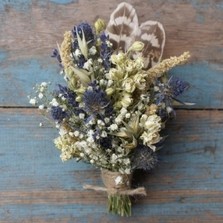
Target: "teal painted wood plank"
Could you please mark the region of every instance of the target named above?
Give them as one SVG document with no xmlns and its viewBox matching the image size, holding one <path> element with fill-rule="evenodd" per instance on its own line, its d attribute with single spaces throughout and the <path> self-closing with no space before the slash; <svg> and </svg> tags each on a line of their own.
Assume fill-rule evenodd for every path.
<svg viewBox="0 0 223 223">
<path fill-rule="evenodd" d="M 14 58 L 46 55 L 48 50 L 57 42 L 60 42 L 63 34 L 65 30 L 72 29 L 74 25 L 82 21 L 88 21 L 92 24 L 98 16 L 102 17 L 107 21 L 112 11 L 121 0 L 104 1 L 100 0 L 83 0 L 79 1 L 63 0 L 27 0 L 18 0 L 14 1 L 4 0 L 0 2 L 1 13 L 0 14 L 0 47 L 10 52 L 11 56 Z M 140 22 L 148 20 L 157 20 L 163 23 L 166 31 L 167 41 L 164 56 L 167 57 L 179 54 L 187 50 L 191 51 L 194 60 L 199 61 L 206 61 L 218 64 L 222 64 L 223 56 L 222 38 L 223 32 L 222 28 L 223 14 L 223 9 L 221 1 L 215 0 L 208 1 L 182 0 L 174 0 L 160 1 L 154 0 L 146 1 L 144 0 L 137 4 L 133 1 L 127 1 L 135 6 Z M 21 12 L 19 7 L 27 9 Z"/>
<path fill-rule="evenodd" d="M 56 88 L 56 84 L 65 84 L 62 75 L 59 74 L 60 70 L 59 67 L 53 59 L 49 57 L 45 57 L 44 59 L 34 59 L 18 60 L 12 64 L 5 59 L 1 64 L 0 77 L 0 93 L 2 96 L 0 99 L 0 106 L 29 106 L 27 95 L 30 95 L 33 91 L 32 89 L 35 84 L 43 81 L 52 82 L 52 89 Z M 184 101 L 193 102 L 197 104 L 188 108 L 223 108 L 223 71 L 220 65 L 216 65 L 205 63 L 193 63 L 186 65 L 177 67 L 170 72 L 170 75 L 177 76 L 187 81 L 191 84 L 191 87 L 180 100 Z M 0 57 L 7 58 L 6 53 L 1 52 Z"/>
<path fill-rule="evenodd" d="M 85 164 L 72 161 L 61 163 L 58 152 L 51 141 L 57 136 L 57 132 L 46 123 L 42 129 L 37 126 L 43 119 L 35 109 L 0 109 L 0 115 L 0 196 L 0 222 L 36 223 L 50 222 L 54 223 L 73 222 L 88 223 L 105 222 L 180 223 L 197 222 L 223 222 L 223 175 L 222 171 L 223 159 L 222 143 L 223 115 L 222 111 L 177 111 L 177 119 L 169 124 L 168 138 L 165 146 L 159 155 L 159 166 L 149 174 L 137 174 L 134 178 L 138 185 L 144 185 L 148 193 L 147 197 L 134 199 L 133 216 L 130 218 L 121 218 L 106 213 L 106 195 L 83 190 L 81 185 L 86 184 L 102 185 L 99 170 Z M 100 0 L 82 0 L 78 1 L 66 0 L 17 0 L 13 1 L 4 0 L 0 2 L 0 75 L 0 106 L 29 106 L 26 96 L 31 92 L 32 87 L 35 83 L 49 80 L 54 84 L 63 81 L 56 64 L 49 56 L 53 47 L 62 40 L 62 35 L 65 30 L 72 29 L 74 25 L 82 21 L 93 23 L 98 16 L 108 20 L 110 14 L 121 0 L 104 1 Z M 150 19 L 157 20 L 163 23 L 167 34 L 167 40 L 164 57 L 178 55 L 184 51 L 189 50 L 192 55 L 191 63 L 175 69 L 170 73 L 191 82 L 191 90 L 181 99 L 197 103 L 192 108 L 222 108 L 223 102 L 223 31 L 222 27 L 223 17 L 222 1 L 169 0 L 165 1 L 149 0 L 142 0 L 139 5 L 129 0 L 136 8 L 140 22 Z"/>
<path fill-rule="evenodd" d="M 144 185 L 148 193 L 147 197 L 138 198 L 134 201 L 133 212 L 133 217 L 129 219 L 117 217 L 106 213 L 106 195 L 96 192 L 83 190 L 81 185 L 86 184 L 102 185 L 99 171 L 89 165 L 72 161 L 62 163 L 59 157 L 59 153 L 54 147 L 52 141 L 57 135 L 56 131 L 45 122 L 43 127 L 37 126 L 43 118 L 36 109 L 0 109 L 0 123 L 1 127 L 0 142 L 0 222 L 83 222 L 148 222 L 148 218 L 152 222 L 175 222 L 179 223 L 194 222 L 223 222 L 223 175 L 222 171 L 223 165 L 223 150 L 222 145 L 223 111 L 177 111 L 177 119 L 169 123 L 168 138 L 164 147 L 159 154 L 160 163 L 150 174 L 136 174 L 138 185 Z"/>
<path fill-rule="evenodd" d="M 185 92 L 183 96 L 179 98 L 183 101 L 192 102 L 197 103 L 190 108 L 223 108 L 223 70 L 221 65 L 214 64 L 202 62 L 198 63 L 193 63 L 182 66 L 177 67 L 173 69 L 168 73 L 171 75 L 176 76 L 180 78 L 189 82 L 191 86 L 187 92 Z"/>
<path fill-rule="evenodd" d="M 22 60 L 17 60 L 12 64 L 7 62 L 7 60 L 0 62 L 1 67 L 0 74 L 0 93 L 2 96 L 0 100 L 0 106 L 29 106 L 29 101 L 27 96 L 35 92 L 31 89 L 37 84 L 39 84 L 44 81 L 47 82 L 51 82 L 52 90 L 56 87 L 58 83 L 65 84 L 64 78 L 60 74 L 60 70 L 58 64 L 55 63 L 54 59 L 50 58 L 50 53 L 49 56 L 41 60 L 32 59 Z M 2 56 L 7 57 L 2 52 Z"/>
<path fill-rule="evenodd" d="M 82 21 L 88 21 L 92 24 L 98 16 L 103 17 L 107 22 L 110 14 L 121 0 L 113 0 L 108 2 L 100 0 L 94 0 L 90 1 L 86 0 L 77 1 L 65 0 L 30 0 L 26 1 L 22 0 L 13 1 L 5 0 L 0 2 L 0 93 L 2 96 L 0 100 L 0 106 L 28 106 L 26 95 L 30 93 L 33 85 L 37 82 L 49 80 L 55 83 L 59 78 L 57 66 L 49 57 L 53 48 L 56 46 L 56 42 L 61 42 L 64 31 L 72 29 L 74 25 Z M 222 27 L 223 17 L 223 10 L 222 3 L 216 0 L 209 1 L 179 0 L 158 1 L 154 0 L 146 1 L 144 0 L 137 4 L 133 1 L 128 1 L 134 5 L 137 11 L 140 22 L 150 19 L 162 22 L 166 31 L 167 40 L 164 54 L 164 58 L 175 55 L 179 55 L 184 51 L 190 51 L 192 55 L 191 64 L 176 69 L 173 73 L 180 72 L 191 83 L 192 87 L 185 99 L 197 103 L 193 108 L 222 108 L 223 104 L 222 94 L 223 72 L 223 31 Z"/>
<path fill-rule="evenodd" d="M 164 205 L 152 205 L 145 207 L 145 205 L 139 205 L 138 208 L 133 208 L 136 214 L 130 218 L 122 218 L 104 213 L 104 209 L 102 206 L 94 205 L 95 206 L 87 205 L 78 205 L 78 208 L 73 205 L 35 205 L 31 206 L 26 205 L 14 206 L 6 206 L 10 213 L 16 213 L 16 218 L 9 218 L 9 220 L 2 218 L 2 222 L 14 222 L 18 223 L 23 222 L 36 222 L 34 223 L 43 222 L 51 222 L 55 223 L 60 222 L 79 223 L 95 223 L 102 222 L 108 223 L 117 222 L 124 223 L 133 222 L 131 223 L 140 222 L 145 223 L 152 222 L 150 223 L 163 222 L 168 223 L 172 222 L 183 223 L 194 222 L 203 223 L 210 222 L 217 223 L 221 223 L 223 219 L 222 214 L 215 211 L 222 208 L 222 205 L 216 204 L 214 208 L 210 209 L 209 204 L 203 204 L 202 209 L 199 204 L 181 204 L 177 207 L 171 204 Z M 24 213 L 21 208 L 28 211 L 32 212 L 32 217 L 27 217 L 26 212 Z M 5 212 L 0 211 L 1 214 Z M 173 216 L 170 214 L 174 212 Z M 65 214 L 65 210 L 68 214 Z"/>
<path fill-rule="evenodd" d="M 50 3 L 63 4 L 67 4 L 76 2 L 78 0 L 34 0 L 36 1 L 30 0 L 16 0 L 12 1 L 8 0 L 1 0 L 0 5 L 0 10 L 3 10 L 7 8 L 12 8 L 19 11 L 25 11 L 31 8 L 33 4 L 37 4 L 42 7 L 48 6 L 46 5 Z"/>
</svg>

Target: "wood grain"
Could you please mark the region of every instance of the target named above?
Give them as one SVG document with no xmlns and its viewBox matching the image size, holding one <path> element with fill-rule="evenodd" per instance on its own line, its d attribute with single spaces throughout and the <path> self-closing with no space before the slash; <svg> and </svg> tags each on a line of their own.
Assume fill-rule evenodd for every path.
<svg viewBox="0 0 223 223">
<path fill-rule="evenodd" d="M 1 151 L 0 156 L 0 208 L 0 222 L 103 222 L 148 222 L 148 218 L 152 222 L 174 222 L 178 223 L 195 222 L 221 222 L 223 218 L 222 212 L 223 206 L 223 176 L 222 172 L 223 164 L 223 140 L 222 136 L 223 122 L 223 113 L 219 111 L 187 111 L 181 110 L 177 111 L 177 119 L 169 123 L 168 138 L 164 147 L 159 154 L 160 163 L 150 174 L 136 174 L 134 179 L 138 186 L 143 185 L 147 188 L 148 197 L 136 197 L 133 203 L 133 217 L 128 219 L 106 214 L 106 195 L 98 192 L 88 191 L 82 189 L 83 184 L 101 185 L 100 172 L 89 165 L 72 161 L 62 163 L 59 157 L 59 153 L 54 147 L 52 140 L 58 134 L 46 121 L 41 129 L 37 124 L 44 119 L 36 109 L 12 109 L 0 109 L 0 122 L 4 129 L 1 133 L 0 144 Z"/>
<path fill-rule="evenodd" d="M 87 0 L 82 0 L 78 2 L 73 1 L 69 4 L 63 4 L 62 0 L 56 2 L 62 4 L 56 4 L 52 1 L 42 1 L 38 0 L 30 1 L 18 0 L 14 2 L 1 3 L 1 9 L 0 46 L 10 52 L 11 58 L 40 56 L 49 54 L 50 49 L 54 47 L 56 42 L 60 42 L 64 31 L 72 29 L 74 25 L 82 21 L 88 21 L 93 23 L 98 16 L 108 20 L 110 14 L 115 9 L 116 5 L 123 1 L 117 0 L 108 1 L 96 0 L 89 1 Z M 217 0 L 207 1 L 185 0 L 175 1 L 171 0 L 163 1 L 152 0 L 148 1 L 127 1 L 135 6 L 141 23 L 146 20 L 157 20 L 163 23 L 166 30 L 167 36 L 166 56 L 175 55 L 179 55 L 182 51 L 189 50 L 193 54 L 193 59 L 213 62 L 218 64 L 222 63 L 223 53 L 222 49 L 223 43 L 222 35 L 223 35 L 222 25 L 223 18 L 222 9 L 223 11 L 222 2 Z"/>
<path fill-rule="evenodd" d="M 0 106 L 29 106 L 27 95 L 31 95 L 33 92 L 33 86 L 44 81 L 52 83 L 52 89 L 56 89 L 56 83 L 65 84 L 65 83 L 62 77 L 59 73 L 59 68 L 55 61 L 49 58 L 45 58 L 40 60 L 29 59 L 23 60 L 18 60 L 12 64 L 11 63 L 7 64 L 7 61 L 4 62 L 0 71 L 0 96 Z M 181 98 L 182 101 L 193 102 L 196 104 L 190 108 L 195 109 L 206 108 L 223 108 L 223 76 L 217 65 L 216 66 L 205 63 L 197 63 L 195 64 L 190 64 L 178 67 L 170 71 L 170 75 L 178 76 L 178 77 L 189 82 L 191 87 Z"/>
<path fill-rule="evenodd" d="M 0 105 L 5 106 L 28 106 L 26 95 L 31 93 L 33 85 L 38 82 L 49 80 L 55 83 L 61 81 L 57 64 L 50 58 L 51 50 L 56 47 L 56 42 L 61 42 L 64 31 L 72 29 L 74 25 L 82 21 L 88 21 L 92 23 L 100 16 L 108 21 L 109 15 L 120 1 L 116 0 L 108 1 L 97 0 L 66 1 L 58 0 L 46 1 L 36 0 L 30 1 L 18 0 L 14 2 L 4 1 L 0 4 L 0 64 L 1 68 L 0 73 L 0 93 L 2 96 L 0 100 Z M 157 20 L 163 23 L 167 34 L 167 40 L 164 57 L 168 57 L 174 55 L 179 55 L 184 51 L 189 50 L 193 56 L 189 65 L 176 69 L 173 73 L 178 73 L 191 83 L 192 87 L 190 92 L 185 99 L 193 100 L 196 104 L 193 108 L 223 108 L 223 68 L 222 64 L 223 60 L 223 31 L 222 27 L 223 17 L 223 9 L 221 1 L 214 0 L 210 1 L 205 0 L 203 1 L 187 0 L 173 1 L 174 0 L 162 1 L 151 0 L 149 1 L 128 1 L 136 7 L 140 22 L 150 19 Z"/>
<path fill-rule="evenodd" d="M 29 107 L 27 96 L 31 93 L 33 87 L 37 82 L 52 81 L 52 88 L 57 83 L 63 83 L 63 78 L 59 75 L 59 67 L 50 57 L 52 49 L 61 42 L 64 31 L 72 29 L 74 25 L 83 21 L 94 22 L 99 16 L 107 21 L 111 13 L 122 0 L 103 1 L 99 0 L 1 0 L 0 5 L 0 136 L 0 223 L 95 223 L 101 222 L 105 223 L 116 222 L 125 223 L 146 222 L 153 223 L 223 223 L 223 217 L 223 136 L 223 64 L 223 2 L 218 0 L 130 0 L 126 1 L 135 6 L 140 22 L 148 20 L 157 20 L 164 24 L 167 36 L 167 41 L 164 53 L 165 58 L 174 55 L 179 55 L 184 51 L 190 51 L 192 55 L 190 63 L 184 66 L 172 70 L 169 74 L 181 77 L 191 83 L 191 90 L 181 99 L 186 101 L 195 102 L 195 106 L 186 109 L 182 107 L 177 112 L 177 119 L 169 123 L 167 132 L 169 136 L 164 147 L 159 153 L 159 166 L 148 174 L 140 173 L 135 173 L 133 185 L 138 186 L 145 185 L 148 197 L 137 197 L 133 199 L 133 216 L 129 218 L 122 218 L 106 213 L 106 195 L 102 193 L 83 190 L 82 184 L 102 185 L 100 177 L 100 171 L 89 165 L 72 161 L 62 163 L 52 141 L 57 135 L 57 131 L 47 123 L 36 109 Z M 38 127 L 39 122 L 43 122 L 43 128 Z"/>
</svg>

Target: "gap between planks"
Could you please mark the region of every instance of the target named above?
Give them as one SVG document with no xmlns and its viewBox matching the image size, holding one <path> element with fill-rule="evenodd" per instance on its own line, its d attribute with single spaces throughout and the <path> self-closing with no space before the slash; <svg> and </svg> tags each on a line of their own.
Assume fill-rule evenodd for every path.
<svg viewBox="0 0 223 223">
<path fill-rule="evenodd" d="M 177 110 L 182 111 L 180 110 L 191 111 L 223 111 L 223 108 L 194 108 L 184 107 L 180 108 L 182 107 L 176 108 L 176 107 L 173 109 Z M 36 106 L 31 106 L 33 107 L 29 106 L 0 106 L 0 109 L 26 109 L 38 110 L 38 107 Z"/>
</svg>

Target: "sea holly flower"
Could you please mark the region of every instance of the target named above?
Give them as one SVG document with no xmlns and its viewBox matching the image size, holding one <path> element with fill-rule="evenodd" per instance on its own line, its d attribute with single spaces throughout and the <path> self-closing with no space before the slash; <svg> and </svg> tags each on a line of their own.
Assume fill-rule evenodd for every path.
<svg viewBox="0 0 223 223">
<path fill-rule="evenodd" d="M 51 57 L 56 58 L 59 63 L 59 64 L 62 68 L 62 63 L 61 65 L 62 62 L 60 54 L 58 50 L 56 49 L 54 49 L 52 53 Z"/>
<path fill-rule="evenodd" d="M 75 40 L 73 46 L 74 50 L 75 49 L 79 48 L 81 52 L 85 59 L 86 61 L 88 58 L 88 52 L 90 47 L 94 41 L 94 35 L 91 26 L 87 23 L 82 23 L 77 26 L 76 25 L 72 31 L 73 36 Z"/>
<path fill-rule="evenodd" d="M 179 78 L 171 76 L 168 82 L 169 85 L 171 89 L 172 93 L 172 97 L 174 98 L 180 95 L 186 90 L 190 87 L 189 83 L 185 81 L 179 79 Z"/>
<path fill-rule="evenodd" d="M 85 91 L 83 95 L 84 109 L 86 112 L 94 116 L 107 117 L 108 117 L 111 115 L 112 115 L 113 110 L 111 102 L 105 92 L 94 82 L 95 83 L 90 84 L 86 91 Z"/>
<path fill-rule="evenodd" d="M 63 121 L 63 120 L 67 115 L 68 114 L 64 111 L 63 110 L 61 107 L 57 106 L 52 106 L 51 109 L 50 108 L 52 118 L 59 123 Z"/>
<path fill-rule="evenodd" d="M 143 170 L 148 171 L 154 168 L 158 161 L 156 153 L 151 149 L 148 147 L 144 145 L 139 144 L 135 149 L 133 153 L 132 152 L 131 161 L 131 165 L 134 170 L 138 169 L 142 169 Z"/>
<path fill-rule="evenodd" d="M 86 63 L 86 61 L 85 57 L 81 54 L 82 55 L 78 56 L 77 63 L 78 68 L 83 68 L 85 63 Z"/>
<path fill-rule="evenodd" d="M 66 110 L 67 116 L 72 116 L 73 114 L 78 115 L 82 113 L 84 114 L 84 110 L 79 107 L 79 103 L 76 100 L 77 96 L 78 95 L 67 87 L 59 84 L 59 86 L 58 84 L 59 90 L 56 90 L 54 94 L 57 99 L 56 103 L 57 107 L 59 104 L 58 102 L 60 99 L 60 105 L 63 106 L 63 105 L 67 106 L 67 112 Z"/>
<path fill-rule="evenodd" d="M 75 100 L 76 96 L 75 92 L 71 91 L 68 87 L 60 85 L 61 84 L 58 84 L 59 90 L 57 91 L 56 92 L 57 95 L 61 97 L 65 97 L 63 98 L 67 99 L 68 103 L 69 104 L 75 107 L 78 106 L 77 102 Z"/>
<path fill-rule="evenodd" d="M 111 43 L 109 41 L 109 37 L 104 33 L 103 32 L 100 36 L 101 43 L 100 50 L 100 55 L 102 59 L 104 68 L 107 70 L 111 67 L 110 57 L 111 57 L 112 52 Z"/>
<path fill-rule="evenodd" d="M 155 98 L 154 96 L 155 101 L 159 108 L 158 111 L 160 116 L 164 119 L 168 118 L 169 117 L 174 117 L 175 115 L 175 113 L 173 107 L 173 101 L 176 100 L 180 102 L 180 101 L 176 99 L 177 97 L 178 96 L 182 94 L 183 92 L 189 88 L 189 83 L 179 79 L 180 78 L 174 77 L 173 76 L 167 81 L 163 82 L 159 81 L 161 80 L 157 81 L 155 88 Z"/>
<path fill-rule="evenodd" d="M 72 31 L 74 38 L 77 38 L 78 34 L 82 40 L 84 36 L 86 41 L 86 42 L 90 42 L 94 41 L 94 36 L 92 28 L 88 23 L 82 23 L 80 24 L 76 26 L 75 25 Z"/>
</svg>

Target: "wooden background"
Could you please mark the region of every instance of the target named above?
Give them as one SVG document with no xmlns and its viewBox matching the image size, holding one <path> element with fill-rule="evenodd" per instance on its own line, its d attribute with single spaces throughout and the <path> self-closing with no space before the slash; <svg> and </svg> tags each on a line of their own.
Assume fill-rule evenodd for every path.
<svg viewBox="0 0 223 223">
<path fill-rule="evenodd" d="M 140 22 L 150 19 L 160 21 L 164 25 L 167 36 L 167 41 L 164 56 L 179 55 L 184 51 L 189 50 L 193 56 L 189 64 L 175 69 L 170 73 L 178 75 L 190 82 L 192 86 L 189 93 L 185 95 L 184 100 L 195 102 L 197 104 L 189 109 L 182 108 L 177 111 L 177 119 L 169 124 L 168 137 L 165 148 L 160 152 L 160 162 L 157 168 L 149 174 L 139 177 L 139 185 L 145 185 L 149 196 L 143 198 L 136 198 L 133 207 L 133 216 L 129 218 L 123 218 L 111 215 L 106 213 L 106 195 L 83 190 L 81 186 L 85 183 L 101 185 L 99 171 L 90 166 L 72 161 L 61 163 L 59 153 L 54 147 L 52 140 L 57 135 L 56 131 L 45 122 L 42 128 L 37 125 L 44 120 L 36 109 L 29 107 L 27 96 L 36 82 L 49 81 L 54 83 L 61 81 L 57 64 L 49 56 L 56 43 L 61 41 L 64 31 L 72 29 L 74 25 L 82 21 L 94 22 L 99 16 L 107 20 L 110 14 L 121 1 L 117 0 L 104 1 L 100 0 L 1 0 L 0 5 L 0 157 L 0 222 L 37 223 L 69 223 L 73 222 L 84 223 L 113 222 L 172 223 L 223 222 L 223 81 L 223 0 L 147 0 L 127 1 L 134 5 L 137 10 Z"/>
</svg>

